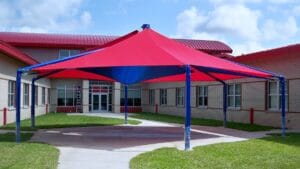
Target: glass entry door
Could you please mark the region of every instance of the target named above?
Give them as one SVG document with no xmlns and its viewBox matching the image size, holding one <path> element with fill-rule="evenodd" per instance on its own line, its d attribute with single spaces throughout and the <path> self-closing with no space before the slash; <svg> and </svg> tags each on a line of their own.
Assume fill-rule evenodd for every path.
<svg viewBox="0 0 300 169">
<path fill-rule="evenodd" d="M 104 111 L 108 111 L 108 94 L 96 93 L 98 94 L 92 94 L 92 111 L 96 112 L 99 111 L 97 112 Z"/>
<path fill-rule="evenodd" d="M 92 111 L 99 111 L 99 107 L 100 99 L 99 94 L 93 94 L 92 97 Z"/>
<path fill-rule="evenodd" d="M 101 94 L 100 105 L 101 107 L 101 111 L 107 111 L 108 109 L 108 95 L 106 94 Z"/>
</svg>

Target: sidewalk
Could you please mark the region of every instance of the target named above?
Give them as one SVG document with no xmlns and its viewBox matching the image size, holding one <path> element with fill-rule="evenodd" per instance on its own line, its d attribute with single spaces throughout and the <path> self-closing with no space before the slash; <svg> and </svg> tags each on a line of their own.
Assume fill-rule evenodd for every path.
<svg viewBox="0 0 300 169">
<path fill-rule="evenodd" d="M 175 147 L 183 151 L 183 136 L 183 129 L 182 125 L 146 120 L 136 119 L 130 117 L 129 119 L 140 120 L 142 123 L 138 125 L 121 125 L 121 126 L 78 129 L 71 128 L 67 130 L 55 130 L 63 135 L 69 135 L 72 141 L 67 141 L 68 144 L 59 146 L 58 147 L 61 153 L 59 159 L 59 169 L 81 169 L 83 165 L 84 168 L 91 169 L 107 168 L 114 169 L 129 169 L 129 163 L 132 158 L 142 153 L 165 147 Z M 192 147 L 220 143 L 242 141 L 252 138 L 258 138 L 266 136 L 266 132 L 248 132 L 231 129 L 220 127 L 192 126 L 192 135 L 191 145 Z M 78 114 L 80 115 L 96 116 L 118 118 L 124 119 L 124 114 L 108 113 L 93 113 L 88 114 Z M 83 140 L 78 142 L 83 146 L 75 145 L 79 143 L 69 143 L 79 138 L 81 135 Z M 56 136 L 47 138 L 45 139 L 49 141 L 56 138 L 63 138 Z M 92 144 L 91 148 L 86 144 Z M 71 138 L 70 133 L 75 137 Z M 72 115 L 78 115 L 76 114 L 69 114 Z"/>
</svg>

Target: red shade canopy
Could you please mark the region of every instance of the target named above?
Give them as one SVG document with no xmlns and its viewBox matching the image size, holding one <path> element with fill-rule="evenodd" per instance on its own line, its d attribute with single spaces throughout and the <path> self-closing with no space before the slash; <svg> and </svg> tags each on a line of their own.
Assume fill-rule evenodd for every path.
<svg viewBox="0 0 300 169">
<path fill-rule="evenodd" d="M 57 79 L 82 79 L 93 80 L 110 81 L 114 81 L 113 79 L 100 75 L 92 73 L 79 70 L 74 69 L 72 70 L 63 70 L 56 73 L 50 74 L 52 75 L 47 76 L 48 78 Z"/>
<path fill-rule="evenodd" d="M 226 60 L 193 49 L 185 46 L 156 32 L 151 29 L 144 29 L 144 30 L 123 39 L 117 43 L 98 51 L 84 55 L 53 63 L 34 67 L 33 70 L 40 72 L 46 72 L 61 69 L 79 69 L 83 71 L 87 71 L 103 75 L 112 79 L 129 84 L 131 83 L 166 77 L 160 80 L 167 81 L 176 81 L 184 79 L 184 75 L 177 75 L 182 74 L 185 72 L 180 70 L 182 66 L 189 65 L 195 70 L 192 73 L 192 81 L 201 80 L 210 81 L 215 79 L 207 75 L 208 73 L 221 80 L 225 80 L 243 77 L 247 76 L 252 77 L 259 77 L 266 78 L 274 76 L 275 74 L 263 71 Z M 129 78 L 134 78 L 134 80 L 128 81 Z M 156 67 L 160 67 L 160 69 L 153 69 Z"/>
</svg>

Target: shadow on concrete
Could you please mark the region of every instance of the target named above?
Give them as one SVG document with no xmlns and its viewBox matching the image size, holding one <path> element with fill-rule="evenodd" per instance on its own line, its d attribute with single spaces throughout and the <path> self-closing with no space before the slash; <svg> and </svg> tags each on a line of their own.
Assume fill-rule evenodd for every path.
<svg viewBox="0 0 300 169">
<path fill-rule="evenodd" d="M 35 133 L 31 140 L 35 142 L 42 142 L 58 146 L 71 147 L 86 148 L 106 150 L 111 150 L 152 144 L 179 141 L 183 141 L 184 135 L 184 129 L 181 127 L 152 127 L 130 126 L 100 126 L 96 127 L 84 127 L 72 128 L 52 129 L 40 130 Z M 191 139 L 200 139 L 215 138 L 220 137 L 215 135 L 196 132 L 191 132 Z"/>
</svg>

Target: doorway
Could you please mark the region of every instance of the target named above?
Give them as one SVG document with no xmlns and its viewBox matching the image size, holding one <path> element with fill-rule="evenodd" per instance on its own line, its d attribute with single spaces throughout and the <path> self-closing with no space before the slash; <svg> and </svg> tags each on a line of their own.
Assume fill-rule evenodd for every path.
<svg viewBox="0 0 300 169">
<path fill-rule="evenodd" d="M 93 93 L 92 96 L 92 111 L 95 112 L 107 112 L 108 110 L 108 94 L 106 93 Z"/>
</svg>

